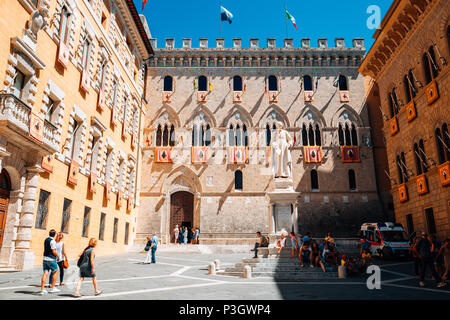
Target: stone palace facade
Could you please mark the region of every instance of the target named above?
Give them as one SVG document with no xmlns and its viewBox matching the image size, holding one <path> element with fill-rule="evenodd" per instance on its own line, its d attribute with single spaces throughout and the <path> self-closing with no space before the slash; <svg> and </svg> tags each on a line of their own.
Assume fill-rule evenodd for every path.
<svg viewBox="0 0 450 320">
<path fill-rule="evenodd" d="M 357 70 L 365 56 L 364 39 L 352 39 L 352 47 L 346 47 L 344 38 L 336 38 L 334 47 L 329 47 L 327 39 L 319 39 L 317 47 L 312 48 L 310 39 L 301 39 L 299 48 L 292 39 L 284 39 L 284 47 L 276 48 L 276 39 L 267 39 L 267 47 L 259 47 L 259 39 L 250 39 L 250 48 L 243 48 L 241 39 L 233 39 L 233 48 L 225 48 L 223 39 L 217 39 L 215 48 L 210 48 L 207 39 L 200 39 L 199 48 L 191 48 L 191 39 L 183 39 L 182 48 L 175 48 L 174 39 L 166 39 L 165 48 L 156 48 L 156 39 L 150 39 L 155 54 L 148 60 L 147 101 L 151 107 L 144 120 L 143 152 L 137 237 L 141 242 L 148 233 L 159 232 L 163 242 L 173 241 L 172 231 L 175 225 L 200 227 L 202 244 L 247 243 L 254 240 L 254 233 L 258 230 L 275 236 L 289 218 L 296 232 L 309 232 L 322 237 L 328 230 L 341 237 L 355 237 L 361 223 L 389 219 L 377 192 L 370 122 L 365 97 L 364 78 Z M 297 197 L 291 208 L 279 207 L 271 201 L 270 193 L 275 190 L 271 164 L 272 158 L 271 141 L 277 121 L 289 132 L 294 141 L 291 151 L 294 188 Z"/>
</svg>

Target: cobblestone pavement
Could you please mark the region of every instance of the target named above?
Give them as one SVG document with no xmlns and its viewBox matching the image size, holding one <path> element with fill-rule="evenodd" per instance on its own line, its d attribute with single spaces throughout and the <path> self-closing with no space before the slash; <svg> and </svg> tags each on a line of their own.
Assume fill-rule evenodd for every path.
<svg viewBox="0 0 450 320">
<path fill-rule="evenodd" d="M 372 261 L 381 267 L 381 290 L 369 290 L 366 285 L 367 276 L 349 277 L 345 279 L 285 281 L 268 278 L 256 278 L 248 279 L 226 276 L 209 276 L 207 265 L 216 259 L 220 260 L 221 266 L 232 265 L 245 257 L 251 257 L 251 253 L 217 254 L 179 253 L 160 252 L 157 256 L 157 264 L 142 264 L 146 254 L 140 253 L 132 253 L 96 258 L 96 270 L 99 286 L 103 291 L 102 295 L 94 296 L 92 283 L 88 278 L 83 284 L 81 290 L 82 297 L 77 299 L 88 299 L 112 300 L 116 299 L 139 300 L 176 300 L 181 299 L 202 301 L 203 300 L 271 300 L 294 299 L 319 300 L 362 299 L 368 300 L 377 299 L 417 299 L 421 300 L 438 299 L 450 299 L 450 284 L 443 288 L 437 289 L 433 279 L 426 280 L 426 288 L 419 287 L 418 280 L 412 275 L 413 267 L 411 262 L 403 261 L 393 261 L 383 262 L 376 260 Z M 29 271 L 10 273 L 0 273 L 0 300 L 19 299 L 44 300 L 55 299 L 66 299 L 75 300 L 72 296 L 78 276 L 76 261 L 72 261 L 65 277 L 66 286 L 59 286 L 62 292 L 38 296 L 42 267 L 36 267 Z"/>
</svg>

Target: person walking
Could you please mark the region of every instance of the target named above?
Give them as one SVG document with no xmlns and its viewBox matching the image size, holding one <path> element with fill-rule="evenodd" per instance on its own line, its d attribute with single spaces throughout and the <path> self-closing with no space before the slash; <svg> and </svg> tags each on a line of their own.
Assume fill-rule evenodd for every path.
<svg viewBox="0 0 450 320">
<path fill-rule="evenodd" d="M 295 253 L 298 253 L 299 246 L 297 237 L 294 232 L 290 232 L 291 248 L 292 246 L 291 253 L 291 258 L 294 258 L 298 255 Z"/>
<path fill-rule="evenodd" d="M 188 242 L 188 229 L 189 228 L 185 227 L 184 228 L 183 236 L 184 244 L 187 244 Z"/>
<path fill-rule="evenodd" d="M 64 263 L 65 259 L 67 262 L 67 256 L 65 252 L 64 242 L 62 241 L 64 236 L 62 232 L 58 232 L 55 239 L 56 245 L 56 251 L 57 253 L 59 258 L 57 262 L 58 268 L 59 266 L 60 283 L 59 285 L 61 286 L 65 284 L 63 281 L 64 277 L 64 272 L 65 266 L 64 268 Z M 53 276 L 53 271 L 50 277 L 49 282 L 50 283 Z"/>
<path fill-rule="evenodd" d="M 421 261 L 420 285 L 421 287 L 425 286 L 425 273 L 428 266 L 431 270 L 432 274 L 437 283 L 438 288 L 445 286 L 446 284 L 441 278 L 437 272 L 434 266 L 433 252 L 434 250 L 434 244 L 429 236 L 423 231 L 421 239 L 417 243 L 415 247 L 416 254 L 417 254 Z"/>
<path fill-rule="evenodd" d="M 413 260 L 414 264 L 414 269 L 416 278 L 420 278 L 421 262 L 421 260 L 415 249 L 416 246 L 418 241 L 420 240 L 420 237 L 415 237 L 412 242 L 409 251 L 410 249 L 411 256 Z"/>
<path fill-rule="evenodd" d="M 198 244 L 199 244 L 199 235 L 200 231 L 198 227 L 195 229 L 195 243 Z"/>
<path fill-rule="evenodd" d="M 182 226 L 180 227 L 179 236 L 179 244 L 183 244 L 184 242 L 184 227 Z"/>
<path fill-rule="evenodd" d="M 80 267 L 79 265 L 80 271 L 80 278 L 77 284 L 75 292 L 73 297 L 81 297 L 80 293 L 79 293 L 81 285 L 85 278 L 92 278 L 93 285 L 95 296 L 101 295 L 102 291 L 98 289 L 96 278 L 95 269 L 95 262 L 94 264 L 95 256 L 94 249 L 97 245 L 97 241 L 95 238 L 91 238 L 87 247 L 80 256 L 80 259 L 82 256 L 82 261 Z"/>
<path fill-rule="evenodd" d="M 39 293 L 40 295 L 44 295 L 48 293 L 45 289 L 45 285 L 49 272 L 51 272 L 51 286 L 50 293 L 56 293 L 61 291 L 55 287 L 57 277 L 58 269 L 57 261 L 60 259 L 56 250 L 56 242 L 54 238 L 57 232 L 53 229 L 49 231 L 49 236 L 44 241 L 43 267 L 43 271 L 44 271 L 43 275 L 41 279 L 41 290 Z"/>
<path fill-rule="evenodd" d="M 151 257 L 152 263 L 156 263 L 156 253 L 158 242 L 158 240 L 157 233 L 155 232 L 151 240 Z"/>
<path fill-rule="evenodd" d="M 178 225 L 176 225 L 173 231 L 174 235 L 174 243 L 176 244 L 178 243 L 179 231 Z"/>
<path fill-rule="evenodd" d="M 447 238 L 444 242 L 440 250 L 439 251 L 438 256 L 443 256 L 444 261 L 445 265 L 445 270 L 442 277 L 443 280 L 447 280 L 449 276 L 450 270 L 450 238 Z"/>
<path fill-rule="evenodd" d="M 196 236 L 195 228 L 192 228 L 191 231 L 191 242 L 189 243 L 194 244 L 195 244 Z"/>
<path fill-rule="evenodd" d="M 147 252 L 146 257 L 144 261 L 144 264 L 150 264 L 151 262 L 151 242 L 152 244 L 151 237 L 149 236 L 146 237 L 147 242 L 144 250 Z"/>
</svg>

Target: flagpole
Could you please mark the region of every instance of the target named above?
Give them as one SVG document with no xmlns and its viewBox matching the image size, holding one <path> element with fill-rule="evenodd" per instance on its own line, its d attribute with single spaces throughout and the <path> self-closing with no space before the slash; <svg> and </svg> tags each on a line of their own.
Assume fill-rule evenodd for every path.
<svg viewBox="0 0 450 320">
<path fill-rule="evenodd" d="M 288 33 L 288 25 L 287 21 L 288 19 L 286 14 L 287 10 L 287 7 L 286 2 L 285 0 L 285 14 L 284 12 L 285 17 L 286 33 L 286 38 L 289 38 Z"/>
<path fill-rule="evenodd" d="M 222 38 L 222 31 L 221 24 L 222 26 L 221 15 L 221 4 L 219 0 L 219 24 L 220 34 L 219 38 Z"/>
</svg>

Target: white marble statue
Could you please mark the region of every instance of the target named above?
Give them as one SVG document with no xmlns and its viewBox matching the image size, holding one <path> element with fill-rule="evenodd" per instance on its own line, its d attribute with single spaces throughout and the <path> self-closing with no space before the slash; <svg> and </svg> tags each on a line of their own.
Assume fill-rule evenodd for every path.
<svg viewBox="0 0 450 320">
<path fill-rule="evenodd" d="M 282 122 L 275 122 L 276 130 L 272 138 L 272 142 L 271 146 L 272 150 L 272 170 L 275 178 L 292 178 L 292 159 L 290 149 L 293 145 L 293 139 L 287 131 L 282 128 Z"/>
</svg>

